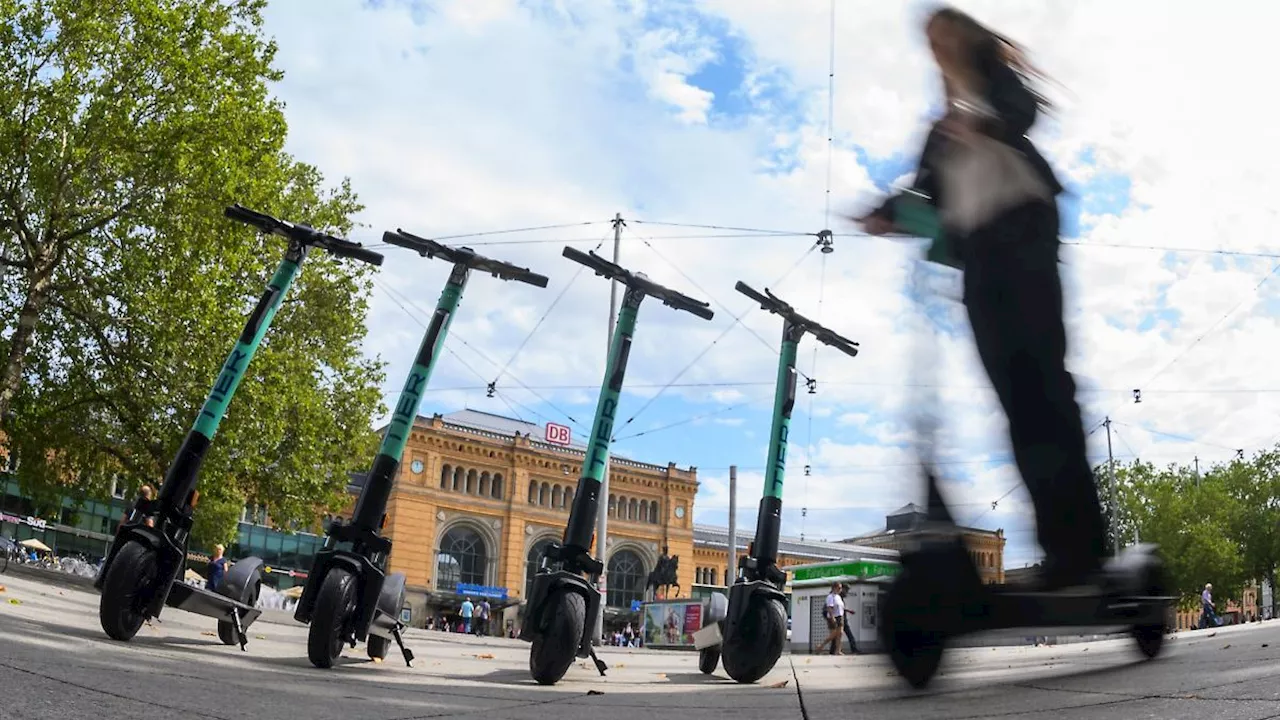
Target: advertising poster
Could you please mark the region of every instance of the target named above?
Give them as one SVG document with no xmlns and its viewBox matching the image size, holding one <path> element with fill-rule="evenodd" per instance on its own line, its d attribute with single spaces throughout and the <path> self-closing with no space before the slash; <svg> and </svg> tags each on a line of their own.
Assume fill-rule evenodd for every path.
<svg viewBox="0 0 1280 720">
<path fill-rule="evenodd" d="M 701 629 L 702 619 L 702 605 L 699 601 L 688 603 L 652 603 L 644 605 L 644 636 L 646 647 L 670 647 L 693 646 L 693 633 Z"/>
</svg>

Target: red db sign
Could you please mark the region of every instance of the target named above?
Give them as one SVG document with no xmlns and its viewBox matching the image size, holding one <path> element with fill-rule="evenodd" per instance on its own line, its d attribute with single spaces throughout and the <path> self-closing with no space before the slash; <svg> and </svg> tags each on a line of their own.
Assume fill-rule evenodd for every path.
<svg viewBox="0 0 1280 720">
<path fill-rule="evenodd" d="M 547 443 L 564 446 L 570 445 L 571 439 L 571 430 L 569 427 L 553 423 L 547 423 L 545 429 L 545 438 Z"/>
</svg>

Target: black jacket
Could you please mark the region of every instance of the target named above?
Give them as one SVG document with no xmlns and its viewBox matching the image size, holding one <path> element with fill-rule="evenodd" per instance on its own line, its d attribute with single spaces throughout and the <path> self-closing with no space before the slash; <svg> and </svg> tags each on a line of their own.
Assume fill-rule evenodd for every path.
<svg viewBox="0 0 1280 720">
<path fill-rule="evenodd" d="M 1002 62 L 980 60 L 977 64 L 986 84 L 985 99 L 998 116 L 979 127 L 980 131 L 1022 152 L 1038 175 L 1045 181 L 1055 197 L 1064 190 L 1048 163 L 1026 136 L 1036 120 L 1038 109 L 1035 97 L 1025 86 L 1015 71 Z M 940 204 L 942 189 L 937 167 L 949 140 L 939 128 L 939 121 L 934 124 L 926 140 L 910 191 L 924 197 L 934 208 Z M 889 197 L 874 213 L 890 219 L 895 218 L 894 205 L 902 195 Z"/>
</svg>

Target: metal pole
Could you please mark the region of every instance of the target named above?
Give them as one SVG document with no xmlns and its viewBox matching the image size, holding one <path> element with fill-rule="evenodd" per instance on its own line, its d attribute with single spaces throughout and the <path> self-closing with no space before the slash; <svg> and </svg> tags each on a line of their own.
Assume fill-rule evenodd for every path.
<svg viewBox="0 0 1280 720">
<path fill-rule="evenodd" d="M 726 586 L 730 586 L 736 577 L 737 554 L 736 549 L 736 510 L 737 470 L 736 465 L 731 465 L 729 469 L 729 499 L 728 522 L 728 560 L 727 571 L 723 581 Z"/>
<path fill-rule="evenodd" d="M 1114 470 L 1114 463 L 1112 451 L 1111 430 L 1111 421 L 1108 415 L 1103 423 L 1107 430 L 1108 452 L 1108 467 L 1111 501 L 1111 530 L 1113 538 L 1113 554 L 1118 555 L 1119 550 L 1118 529 L 1118 521 L 1119 507 Z"/>
<path fill-rule="evenodd" d="M 608 525 L 610 470 L 610 463 L 606 462 L 603 474 L 598 505 L 598 523 L 596 545 L 598 558 L 605 566 L 598 580 L 597 588 L 601 595 L 600 611 L 596 617 L 592 643 L 598 645 L 602 642 L 604 610 L 607 604 L 607 556 L 606 552 Z M 611 283 L 610 305 L 607 323 L 608 330 L 606 338 L 606 359 L 611 348 L 618 309 L 618 282 L 615 278 Z M 621 233 L 624 222 L 620 213 L 617 213 L 613 221 L 614 234 L 613 255 L 612 262 L 619 263 Z"/>
</svg>

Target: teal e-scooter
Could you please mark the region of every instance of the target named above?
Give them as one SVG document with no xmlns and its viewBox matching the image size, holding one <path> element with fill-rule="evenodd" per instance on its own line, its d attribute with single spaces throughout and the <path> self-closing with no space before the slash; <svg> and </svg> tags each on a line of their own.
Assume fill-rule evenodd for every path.
<svg viewBox="0 0 1280 720">
<path fill-rule="evenodd" d="M 787 614 L 784 606 L 786 573 L 776 564 L 780 532 L 783 488 L 790 421 L 796 398 L 796 362 L 799 343 L 807 334 L 851 357 L 857 357 L 858 344 L 801 315 L 766 289 L 762 294 L 739 280 L 734 289 L 760 304 L 761 308 L 783 318 L 782 342 L 778 365 L 764 492 L 760 502 L 754 539 L 747 554 L 738 560 L 736 579 L 727 598 L 718 592 L 710 597 L 706 625 L 693 636 L 699 654 L 699 670 L 711 674 L 722 659 L 727 675 L 741 683 L 754 683 L 772 670 L 785 647 Z"/>
<path fill-rule="evenodd" d="M 421 256 L 445 260 L 453 266 L 404 385 L 349 522 L 334 521 L 328 528 L 324 544 L 315 556 L 313 566 L 295 612 L 296 620 L 309 624 L 308 657 L 317 668 L 332 668 L 344 645 L 366 640 L 369 657 L 379 659 L 386 657 L 392 638 L 398 643 L 407 665 L 411 665 L 413 653 L 404 646 L 399 619 L 405 596 L 405 574 L 386 572 L 393 543 L 381 534 L 394 481 L 425 391 L 472 270 L 483 271 L 503 280 L 517 281 L 545 289 L 549 279 L 524 268 L 478 255 L 468 247 L 454 248 L 400 230 L 383 234 L 384 242 L 418 252 Z"/>
<path fill-rule="evenodd" d="M 356 243 L 322 233 L 305 225 L 294 224 L 235 205 L 224 211 L 227 218 L 253 226 L 261 233 L 281 236 L 289 242 L 283 258 L 251 314 L 231 353 L 219 372 L 213 387 L 165 475 L 156 498 L 140 498 L 127 519 L 119 526 L 94 584 L 101 592 L 99 614 L 102 629 L 114 640 L 132 640 L 145 620 L 158 617 L 164 605 L 215 618 L 221 642 L 246 648 L 248 627 L 261 613 L 255 606 L 261 583 L 263 562 L 254 556 L 237 561 L 214 591 L 182 583 L 197 497 L 196 487 L 201 465 L 238 385 L 311 249 L 316 247 L 336 256 L 381 266 L 383 256 Z"/>
<path fill-rule="evenodd" d="M 594 586 L 605 565 L 590 554 L 596 526 L 604 470 L 607 463 L 615 419 L 640 305 L 647 296 L 659 299 L 664 305 L 708 320 L 715 316 L 709 305 L 657 284 L 640 273 L 633 273 L 598 256 L 566 247 L 562 255 L 593 270 L 599 276 L 618 281 L 626 287 L 611 343 L 588 446 L 562 543 L 548 546 L 530 588 L 519 638 L 531 642 L 530 673 L 539 684 L 553 684 L 560 681 L 576 657 L 591 657 L 602 676 L 608 667 L 596 657 L 591 645 L 591 631 L 598 613 L 602 611 L 600 593 Z"/>
</svg>

